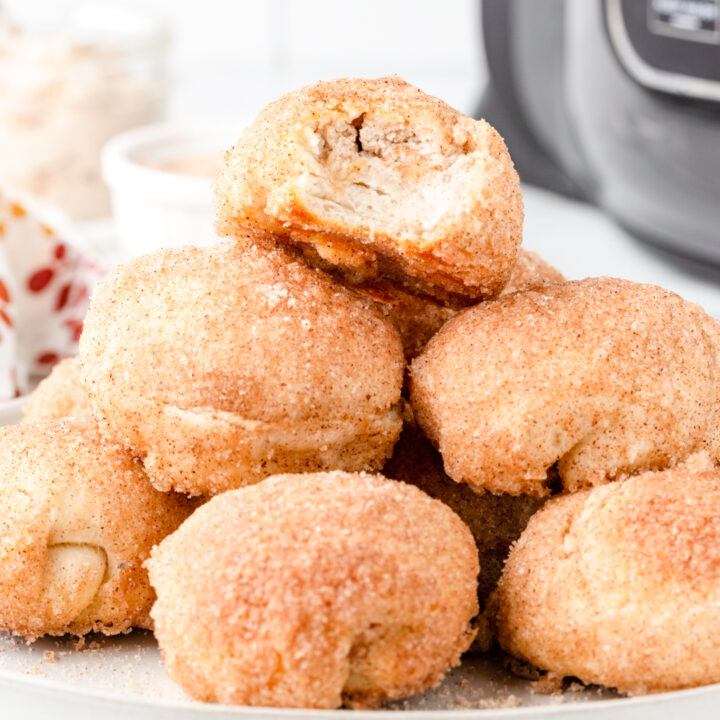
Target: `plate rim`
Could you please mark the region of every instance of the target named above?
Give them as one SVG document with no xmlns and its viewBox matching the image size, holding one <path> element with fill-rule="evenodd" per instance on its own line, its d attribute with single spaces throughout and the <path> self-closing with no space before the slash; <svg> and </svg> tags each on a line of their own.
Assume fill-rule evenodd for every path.
<svg viewBox="0 0 720 720">
<path fill-rule="evenodd" d="M 325 709 L 235 705 L 197 701 L 188 696 L 188 700 L 180 700 L 148 697 L 135 694 L 125 694 L 117 691 L 80 687 L 45 678 L 31 677 L 0 667 L 0 687 L 5 684 L 21 685 L 28 690 L 97 701 L 112 701 L 119 711 L 122 704 L 129 710 L 136 708 L 181 712 L 199 717 L 203 714 L 218 716 L 233 714 L 240 716 L 251 715 L 261 718 L 312 718 L 319 714 L 330 720 L 347 720 L 350 714 L 360 720 L 388 720 L 399 717 L 427 720 L 450 716 L 462 719 L 479 717 L 512 718 L 562 716 L 566 714 L 580 712 L 589 715 L 614 709 L 633 709 L 673 700 L 677 701 L 715 695 L 720 699 L 720 683 L 671 691 L 652 693 L 640 696 L 615 698 L 588 702 L 569 702 L 539 706 L 422 710 L 373 710 Z"/>
</svg>

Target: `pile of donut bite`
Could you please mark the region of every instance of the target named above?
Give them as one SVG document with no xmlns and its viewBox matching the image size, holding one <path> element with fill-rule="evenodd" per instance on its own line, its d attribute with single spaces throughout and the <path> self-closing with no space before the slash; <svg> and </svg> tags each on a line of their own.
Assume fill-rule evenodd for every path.
<svg viewBox="0 0 720 720">
<path fill-rule="evenodd" d="M 571 281 L 521 245 L 523 209 L 518 177 L 503 141 L 494 129 L 395 78 L 319 82 L 269 104 L 228 153 L 215 184 L 218 232 L 227 238 L 211 247 L 162 250 L 115 267 L 94 292 L 76 359 L 63 361 L 31 396 L 22 424 L 0 429 L 0 628 L 25 637 L 153 628 L 171 678 L 202 701 L 283 707 L 372 707 L 434 688 L 467 650 L 485 651 L 494 644 L 540 670 L 637 694 L 720 682 L 720 325 L 698 307 L 661 288 L 607 277 Z"/>
</svg>

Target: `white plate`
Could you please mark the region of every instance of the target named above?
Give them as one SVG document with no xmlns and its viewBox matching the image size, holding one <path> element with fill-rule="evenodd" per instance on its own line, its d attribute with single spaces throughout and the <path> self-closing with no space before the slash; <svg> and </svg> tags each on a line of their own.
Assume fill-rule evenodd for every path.
<svg viewBox="0 0 720 720">
<path fill-rule="evenodd" d="M 557 695 L 533 694 L 530 682 L 504 671 L 499 655 L 466 655 L 462 666 L 451 672 L 439 688 L 381 711 L 320 711 L 238 707 L 204 704 L 191 700 L 167 678 L 156 642 L 151 633 L 139 631 L 120 637 L 89 636 L 81 650 L 75 648 L 76 639 L 42 639 L 29 646 L 21 639 L 0 633 L 0 720 L 9 720 L 99 720 L 225 720 L 312 719 L 396 720 L 400 711 L 404 720 L 438 720 L 450 717 L 460 720 L 540 719 L 554 717 L 566 720 L 667 720 L 684 717 L 688 720 L 716 719 L 720 714 L 720 685 L 635 698 L 623 698 L 600 688 L 584 688 Z M 0 404 L 0 426 L 20 421 L 24 399 Z"/>
<path fill-rule="evenodd" d="M 565 719 L 600 720 L 604 718 L 642 720 L 666 718 L 716 718 L 720 707 L 720 686 L 627 699 L 614 697 L 610 692 L 592 688 L 556 695 L 532 694 L 529 683 L 504 671 L 497 656 L 469 655 L 462 666 L 451 673 L 440 688 L 381 711 L 321 711 L 236 707 L 203 704 L 190 700 L 165 675 L 157 646 L 150 632 L 136 632 L 119 638 L 92 637 L 79 652 L 71 639 L 42 639 L 31 645 L 5 635 L 0 636 L 0 717 L 8 720 L 46 718 L 51 703 L 53 720 L 75 720 L 135 718 L 146 720 L 204 720 L 232 718 L 244 720 L 334 718 L 366 720 L 397 719 L 399 710 L 406 719 L 438 720 L 450 716 L 459 720 L 483 720 L 559 717 Z"/>
</svg>

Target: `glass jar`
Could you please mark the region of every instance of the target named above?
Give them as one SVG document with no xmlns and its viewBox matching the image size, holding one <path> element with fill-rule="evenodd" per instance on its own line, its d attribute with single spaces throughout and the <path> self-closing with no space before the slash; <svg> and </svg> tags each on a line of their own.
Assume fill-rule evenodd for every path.
<svg viewBox="0 0 720 720">
<path fill-rule="evenodd" d="M 31 27 L 18 27 L 5 17 L 0 17 L 0 184 L 13 192 L 26 194 L 58 207 L 77 221 L 109 215 L 109 196 L 101 177 L 100 150 L 107 140 L 122 131 L 159 120 L 164 113 L 168 85 L 166 64 L 169 36 L 166 27 L 154 19 L 117 7 L 86 4 L 65 17 L 61 25 L 40 31 Z"/>
</svg>

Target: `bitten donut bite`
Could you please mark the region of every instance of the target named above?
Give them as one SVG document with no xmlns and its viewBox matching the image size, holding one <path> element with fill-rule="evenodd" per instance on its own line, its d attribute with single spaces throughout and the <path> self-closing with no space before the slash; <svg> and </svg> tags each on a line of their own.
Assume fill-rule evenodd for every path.
<svg viewBox="0 0 720 720">
<path fill-rule="evenodd" d="M 215 187 L 219 232 L 231 236 L 251 230 L 257 235 L 270 234 L 299 248 L 310 263 L 340 272 L 348 282 L 365 282 L 382 278 L 400 283 L 412 291 L 464 304 L 498 294 L 508 279 L 522 239 L 523 208 L 519 180 L 503 140 L 489 124 L 468 117 L 394 76 L 375 79 L 342 79 L 317 83 L 287 94 L 265 108 L 226 157 Z"/>
<path fill-rule="evenodd" d="M 84 385 L 106 431 L 140 457 L 153 484 L 160 490 L 173 489 L 190 494 L 213 494 L 258 481 L 277 471 L 304 471 L 339 468 L 353 470 L 379 469 L 390 454 L 402 426 L 399 403 L 404 367 L 401 343 L 396 330 L 371 303 L 282 252 L 248 244 L 221 243 L 208 249 L 184 248 L 156 252 L 114 269 L 94 293 L 81 340 Z"/>
<path fill-rule="evenodd" d="M 701 454 L 670 470 L 650 472 L 616 483 L 550 500 L 532 519 L 510 555 L 490 604 L 501 645 L 510 653 L 559 676 L 574 676 L 586 683 L 595 683 L 634 693 L 676 689 L 720 682 L 720 474 L 707 455 Z"/>
<path fill-rule="evenodd" d="M 518 538 L 532 515 L 543 503 L 543 499 L 524 496 L 496 495 L 485 492 L 476 493 L 465 484 L 455 482 L 444 473 L 442 459 L 414 422 L 411 413 L 407 413 L 403 431 L 394 449 L 393 455 L 383 469 L 384 476 L 418 486 L 425 493 L 449 506 L 469 528 L 475 540 L 480 560 L 480 572 L 478 580 L 478 597 L 480 609 L 484 610 L 487 599 L 496 585 L 512 543 Z M 484 611 L 475 623 L 478 630 L 472 649 L 478 651 L 488 651 L 493 645 L 493 636 Z"/>
<path fill-rule="evenodd" d="M 449 321 L 412 364 L 411 399 L 417 421 L 441 451 L 446 472 L 457 481 L 496 492 L 536 495 L 546 494 L 548 473 L 555 466 L 565 488 L 571 490 L 613 479 L 620 474 L 667 467 L 701 448 L 717 448 L 718 376 L 718 349 L 716 324 L 698 307 L 661 288 L 608 278 L 592 278 L 514 294 L 470 308 Z"/>
<path fill-rule="evenodd" d="M 472 619 L 476 614 L 477 552 L 470 532 L 450 509 L 411 486 L 376 476 L 336 472 L 274 476 L 256 485 L 223 494 L 212 499 L 153 551 L 148 569 L 159 598 L 152 611 L 156 633 L 170 676 L 196 699 L 225 703 L 282 707 L 334 708 L 339 706 L 366 707 L 421 692 L 437 684 L 473 641 Z"/>
<path fill-rule="evenodd" d="M 24 411 L 23 422 L 29 422 L 42 419 L 56 419 L 65 417 L 86 418 L 92 418 L 92 409 L 81 382 L 81 370 L 79 357 L 64 359 L 55 366 L 51 372 L 37 387 L 30 395 Z"/>
<path fill-rule="evenodd" d="M 40 635 L 85 634 L 94 630 L 108 634 L 122 633 L 133 627 L 151 628 L 149 611 L 155 597 L 143 566 L 152 546 L 178 527 L 191 511 L 190 503 L 180 495 L 160 493 L 151 486 L 139 463 L 119 446 L 103 441 L 94 425 L 75 419 L 41 421 L 0 428 L 0 465 L 3 477 L 0 486 L 0 628 L 33 640 Z"/>
</svg>

